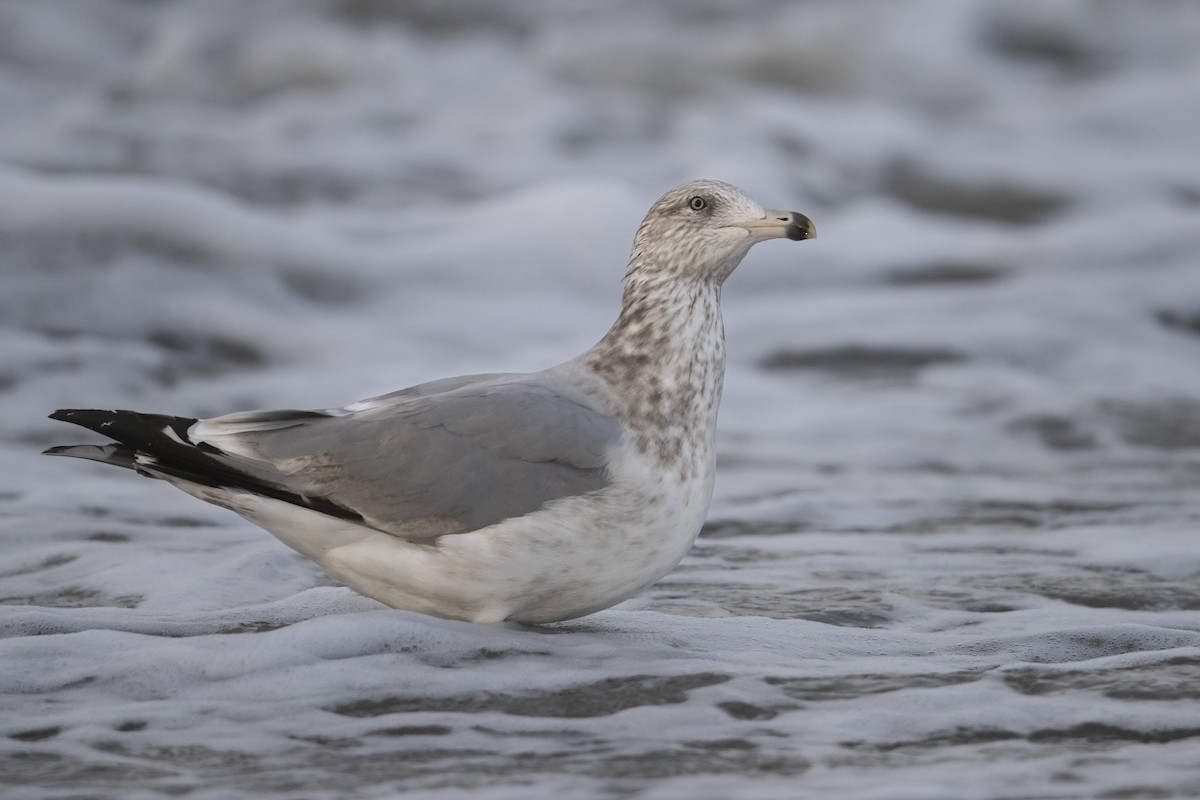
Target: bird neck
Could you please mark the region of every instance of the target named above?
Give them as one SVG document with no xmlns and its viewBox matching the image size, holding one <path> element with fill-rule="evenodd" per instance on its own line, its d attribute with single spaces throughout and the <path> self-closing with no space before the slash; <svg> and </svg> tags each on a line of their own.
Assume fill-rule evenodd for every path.
<svg viewBox="0 0 1200 800">
<path fill-rule="evenodd" d="M 614 387 L 622 387 L 615 412 L 631 429 L 639 432 L 638 448 L 656 455 L 665 462 L 695 462 L 700 453 L 684 451 L 710 448 L 724 376 L 724 335 L 719 303 L 720 286 L 708 280 L 687 281 L 676 275 L 658 275 L 632 269 L 626 279 L 621 314 L 608 332 L 584 358 L 593 373 Z"/>
</svg>

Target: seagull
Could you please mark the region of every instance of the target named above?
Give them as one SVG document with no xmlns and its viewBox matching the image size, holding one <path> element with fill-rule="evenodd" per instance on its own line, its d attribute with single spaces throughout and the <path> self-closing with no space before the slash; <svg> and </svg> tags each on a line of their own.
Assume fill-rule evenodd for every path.
<svg viewBox="0 0 1200 800">
<path fill-rule="evenodd" d="M 45 453 L 99 461 L 161 479 L 204 501 L 236 512 L 321 566 L 332 578 L 393 608 L 466 621 L 538 624 L 577 618 L 609 607 L 651 586 L 679 563 L 701 530 L 712 495 L 715 475 L 715 428 L 724 375 L 724 334 L 719 302 L 722 285 L 754 244 L 769 239 L 814 239 L 814 223 L 797 212 L 766 210 L 735 185 L 699 179 L 673 188 L 654 203 L 636 232 L 625 278 L 620 316 L 599 342 L 578 357 L 539 372 L 480 374 L 436 380 L 335 409 L 250 411 L 203 419 L 116 410 L 59 409 L 50 418 L 84 426 L 113 440 L 108 444 L 52 447 Z"/>
</svg>

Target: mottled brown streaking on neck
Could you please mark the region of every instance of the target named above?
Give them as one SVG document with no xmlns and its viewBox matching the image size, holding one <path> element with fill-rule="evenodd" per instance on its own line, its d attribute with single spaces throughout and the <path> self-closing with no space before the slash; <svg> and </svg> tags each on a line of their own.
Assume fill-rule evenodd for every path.
<svg viewBox="0 0 1200 800">
<path fill-rule="evenodd" d="M 682 480 L 697 476 L 703 468 L 703 460 L 709 457 L 713 424 L 723 382 L 724 362 L 723 327 L 719 309 L 720 287 L 709 280 L 682 279 L 675 275 L 647 275 L 634 269 L 627 280 L 621 314 L 606 335 L 588 354 L 586 364 L 613 388 L 622 387 L 615 413 L 633 432 L 638 451 L 655 459 L 662 468 L 677 470 Z"/>
</svg>

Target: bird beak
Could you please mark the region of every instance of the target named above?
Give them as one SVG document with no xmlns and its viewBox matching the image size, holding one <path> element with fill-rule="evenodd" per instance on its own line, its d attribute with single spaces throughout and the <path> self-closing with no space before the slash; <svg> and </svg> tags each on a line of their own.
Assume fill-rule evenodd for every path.
<svg viewBox="0 0 1200 800">
<path fill-rule="evenodd" d="M 774 210 L 766 210 L 764 218 L 741 223 L 736 225 L 749 231 L 752 236 L 758 239 L 781 238 L 786 238 L 797 241 L 816 238 L 816 231 L 815 226 L 809 218 L 797 212 Z"/>
</svg>

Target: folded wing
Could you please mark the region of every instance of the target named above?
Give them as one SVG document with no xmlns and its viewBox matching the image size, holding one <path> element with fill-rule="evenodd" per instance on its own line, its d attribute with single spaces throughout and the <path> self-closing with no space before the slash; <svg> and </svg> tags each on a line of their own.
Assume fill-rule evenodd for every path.
<svg viewBox="0 0 1200 800">
<path fill-rule="evenodd" d="M 582 398 L 557 389 L 551 382 L 531 376 L 479 376 L 429 384 L 330 412 L 288 411 L 249 412 L 200 421 L 118 411 L 59 411 L 54 417 L 82 424 L 114 438 L 119 444 L 98 449 L 56 448 L 56 452 L 133 467 L 151 475 L 262 494 L 339 516 L 361 519 L 365 524 L 413 541 L 473 530 L 532 512 L 557 499 L 594 492 L 608 484 L 607 462 L 622 433 L 618 422 Z"/>
</svg>

